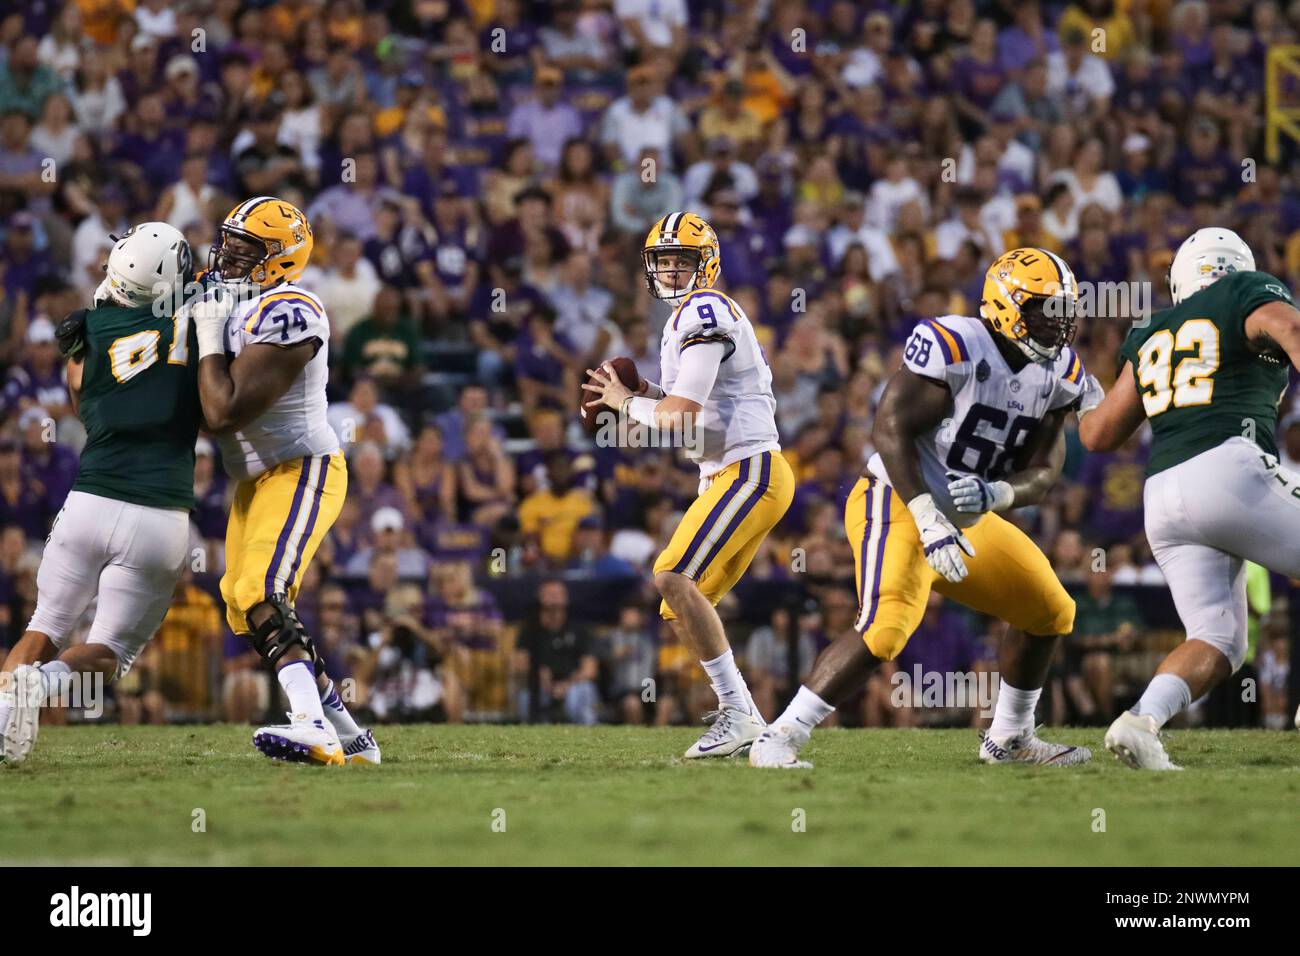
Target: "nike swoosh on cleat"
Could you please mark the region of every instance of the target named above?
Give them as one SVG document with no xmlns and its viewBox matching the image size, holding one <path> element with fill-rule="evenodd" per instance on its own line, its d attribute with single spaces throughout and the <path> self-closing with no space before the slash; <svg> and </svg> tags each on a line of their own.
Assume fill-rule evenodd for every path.
<svg viewBox="0 0 1300 956">
<path fill-rule="evenodd" d="M 708 752 L 719 748 L 726 745 L 726 742 L 724 742 L 719 744 L 710 746 L 697 746 L 697 749 L 701 752 Z"/>
</svg>

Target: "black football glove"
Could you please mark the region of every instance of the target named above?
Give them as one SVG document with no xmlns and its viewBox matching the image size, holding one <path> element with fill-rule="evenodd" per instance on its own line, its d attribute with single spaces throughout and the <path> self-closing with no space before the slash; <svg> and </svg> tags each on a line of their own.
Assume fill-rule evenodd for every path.
<svg viewBox="0 0 1300 956">
<path fill-rule="evenodd" d="M 56 329 L 56 340 L 61 355 L 66 359 L 76 360 L 81 358 L 85 351 L 85 330 L 88 310 L 80 309 L 73 312 L 60 322 Z"/>
</svg>

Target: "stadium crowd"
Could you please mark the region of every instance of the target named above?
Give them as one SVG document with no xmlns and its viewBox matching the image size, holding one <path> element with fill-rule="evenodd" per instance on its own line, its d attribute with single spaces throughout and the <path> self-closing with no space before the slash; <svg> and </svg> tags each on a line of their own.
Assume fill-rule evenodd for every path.
<svg viewBox="0 0 1300 956">
<path fill-rule="evenodd" d="M 69 0 L 29 0 L 0 20 L 0 354 L 4 378 L 0 466 L 0 626 L 11 644 L 30 616 L 41 544 L 73 481 L 81 438 L 54 345 L 54 322 L 90 300 L 111 240 L 132 222 L 159 218 L 184 231 L 201 263 L 228 208 L 249 195 L 279 194 L 308 212 L 316 251 L 301 284 L 322 296 L 331 318 L 331 421 L 349 453 L 350 497 L 299 597 L 299 611 L 358 708 L 382 720 L 541 720 L 655 722 L 694 720 L 710 700 L 704 675 L 659 619 L 648 569 L 696 491 L 697 469 L 669 451 L 595 447 L 575 415 L 583 369 L 619 353 L 655 382 L 665 306 L 646 294 L 639 248 L 652 221 L 673 209 L 701 212 L 720 235 L 723 287 L 753 319 L 772 368 L 783 447 L 800 481 L 793 506 L 722 610 L 764 714 L 777 711 L 826 642 L 852 626 L 857 609 L 841 506 L 871 451 L 872 410 L 912 325 L 923 316 L 977 313 L 984 268 L 1002 250 L 1028 244 L 1059 251 L 1097 297 L 1075 343 L 1088 369 L 1109 386 L 1132 311 L 1168 304 L 1165 274 L 1180 239 L 1209 223 L 1238 230 L 1262 269 L 1300 287 L 1300 214 L 1292 143 L 1272 165 L 1264 160 L 1265 51 L 1300 38 L 1300 5 L 1257 0 L 924 1 L 896 5 L 870 0 Z M 1180 632 L 1142 534 L 1143 440 L 1112 454 L 1086 456 L 1072 434 L 1065 475 L 1045 506 L 1019 513 L 1078 599 L 1078 623 L 1051 681 L 1050 720 L 1103 723 L 1128 704 Z M 225 629 L 214 582 L 221 573 L 227 483 L 211 442 L 200 439 L 195 480 L 195 561 L 156 640 L 116 695 L 122 720 L 255 720 L 275 706 L 255 654 Z M 891 674 L 993 670 L 998 627 L 937 598 L 905 653 L 839 716 L 850 725 L 973 720 L 971 710 L 896 707 Z M 1252 580 L 1252 670 L 1260 695 L 1249 707 L 1211 700 L 1198 720 L 1280 725 L 1288 710 L 1289 584 L 1259 571 Z M 1279 443 L 1291 468 L 1300 466 L 1300 418 L 1287 397 Z"/>
</svg>

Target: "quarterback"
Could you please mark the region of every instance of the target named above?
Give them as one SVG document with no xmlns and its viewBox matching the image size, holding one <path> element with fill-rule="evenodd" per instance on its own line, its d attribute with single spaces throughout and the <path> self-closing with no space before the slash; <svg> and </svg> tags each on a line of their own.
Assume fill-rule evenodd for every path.
<svg viewBox="0 0 1300 956">
<path fill-rule="evenodd" d="M 76 311 L 58 326 L 59 348 L 67 359 L 68 386 L 87 435 L 74 484 L 49 535 L 37 576 L 37 606 L 24 634 L 9 652 L 0 673 L 0 728 L 5 763 L 23 763 L 36 743 L 40 708 L 60 682 L 75 674 L 98 673 L 112 680 L 125 675 L 162 622 L 184 567 L 188 549 L 196 439 L 200 424 L 193 331 L 186 317 L 169 308 L 163 318 L 155 314 L 154 301 L 177 301 L 191 272 L 191 250 L 180 232 L 166 223 L 148 222 L 133 227 L 114 243 L 92 309 Z M 69 646 L 69 638 L 93 599 L 98 605 L 85 643 Z"/>
<path fill-rule="evenodd" d="M 1140 769 L 1177 770 L 1158 737 L 1161 726 L 1242 666 L 1248 649 L 1245 562 L 1252 561 L 1293 578 L 1300 577 L 1300 476 L 1280 466 L 1275 439 L 1278 407 L 1292 368 L 1300 369 L 1300 317 L 1289 290 L 1276 277 L 1256 271 L 1252 250 L 1231 230 L 1213 227 L 1196 231 L 1179 248 L 1168 272 L 1173 305 L 1130 331 L 1120 352 L 1124 363 L 1116 383 L 1104 400 L 1085 402 L 1080 411 L 1080 439 L 1093 451 L 1119 448 L 1145 419 L 1151 423 L 1153 442 L 1144 491 L 1145 529 L 1152 552 L 1166 579 L 1188 639 L 1165 658 L 1133 710 L 1122 713 L 1109 727 L 1104 743 L 1124 764 Z"/>
<path fill-rule="evenodd" d="M 713 228 L 695 213 L 683 212 L 668 214 L 652 226 L 643 248 L 644 275 L 651 295 L 675 304 L 661 339 L 662 386 L 646 382 L 643 395 L 632 395 L 607 364 L 589 373 L 595 382 L 583 386 L 606 404 L 644 426 L 675 430 L 697 439 L 687 443 L 687 455 L 699 463 L 700 493 L 654 565 L 655 584 L 663 598 L 660 613 L 706 670 L 719 701 L 718 710 L 706 716 L 712 726 L 684 753 L 687 758 L 726 756 L 746 750 L 766 725 L 737 666 L 715 607 L 743 575 L 766 537 L 789 507 L 795 486 L 792 471 L 779 449 L 771 373 L 748 317 L 734 300 L 713 288 L 721 273 L 718 240 Z"/>
<path fill-rule="evenodd" d="M 275 670 L 292 708 L 288 725 L 260 728 L 252 740 L 268 757 L 310 763 L 381 762 L 372 733 L 357 726 L 338 695 L 293 605 L 300 582 L 318 547 L 339 514 L 346 495 L 347 469 L 335 434 L 325 419 L 329 323 L 320 298 L 294 284 L 306 266 L 314 245 L 311 227 L 297 207 L 275 197 L 259 196 L 239 204 L 222 222 L 219 243 L 209 251 L 208 293 L 192 305 L 199 353 L 198 388 L 204 418 L 219 442 L 224 467 L 237 483 L 226 536 L 226 569 L 220 584 L 229 623 Z"/>
<path fill-rule="evenodd" d="M 987 270 L 979 317 L 947 316 L 918 323 L 906 344 L 903 367 L 886 383 L 872 433 L 877 451 L 846 502 L 845 529 L 854 550 L 860 609 L 856 630 L 826 647 L 789 707 L 759 737 L 750 751 L 751 766 L 769 768 L 808 768 L 798 755 L 815 726 L 864 682 L 880 661 L 895 659 L 920 623 L 932 588 L 966 606 L 1007 621 L 1011 627 L 1000 648 L 1000 687 L 993 722 L 980 743 L 979 758 L 988 763 L 1078 764 L 1091 758 L 1087 749 L 1044 742 L 1034 734 L 1034 712 L 1055 646 L 1073 627 L 1075 606 L 1036 544 L 998 513 L 1040 501 L 1059 475 L 1064 458 L 1063 422 L 1089 386 L 1080 358 L 1073 350 L 1075 281 L 1067 265 L 1052 252 L 1022 247 L 1003 254 Z"/>
</svg>

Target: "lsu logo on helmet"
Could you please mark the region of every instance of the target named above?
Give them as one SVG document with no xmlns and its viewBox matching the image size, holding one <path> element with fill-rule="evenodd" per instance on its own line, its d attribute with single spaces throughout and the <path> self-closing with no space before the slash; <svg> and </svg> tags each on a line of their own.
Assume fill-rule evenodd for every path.
<svg viewBox="0 0 1300 956">
<path fill-rule="evenodd" d="M 669 213 L 655 223 L 648 234 L 643 247 L 643 260 L 647 285 L 651 294 L 660 299 L 677 300 L 695 290 L 713 287 L 720 275 L 720 253 L 717 235 L 711 226 L 698 214 L 687 212 Z M 665 280 L 668 276 L 692 270 L 692 274 L 686 283 Z"/>
<path fill-rule="evenodd" d="M 1076 280 L 1068 265 L 1058 256 L 1042 248 L 1024 247 L 1008 251 L 996 259 L 987 270 L 979 314 L 999 333 L 1011 341 L 1032 361 L 1043 363 L 1053 361 L 1073 339 L 1076 328 L 1075 305 L 1078 293 Z"/>
<path fill-rule="evenodd" d="M 219 244 L 209 252 L 209 267 L 227 281 L 246 281 L 263 288 L 298 279 L 308 263 L 314 244 L 313 234 L 305 215 L 291 203 L 274 197 L 260 196 L 245 201 L 230 211 L 221 226 Z"/>
</svg>

